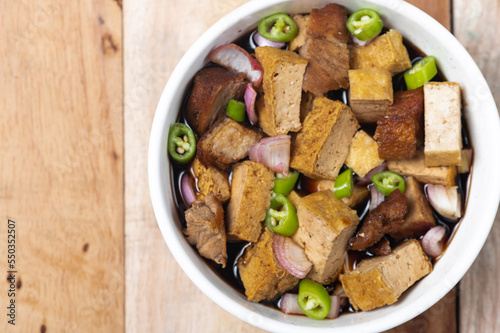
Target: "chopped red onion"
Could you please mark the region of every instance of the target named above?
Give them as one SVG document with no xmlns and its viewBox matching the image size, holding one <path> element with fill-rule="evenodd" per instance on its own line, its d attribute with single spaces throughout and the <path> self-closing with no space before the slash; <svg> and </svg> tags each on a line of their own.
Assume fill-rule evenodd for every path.
<svg viewBox="0 0 500 333">
<path fill-rule="evenodd" d="M 273 234 L 273 250 L 275 257 L 279 263 L 287 272 L 296 277 L 301 279 L 305 278 L 312 267 L 312 263 L 307 258 L 305 254 L 304 249 L 299 246 L 290 238 L 277 234 Z"/>
<path fill-rule="evenodd" d="M 369 209 L 370 212 L 380 205 L 385 199 L 385 196 L 377 190 L 375 186 L 371 186 L 370 189 L 371 198 L 370 202 Z"/>
<path fill-rule="evenodd" d="M 261 47 L 266 46 L 268 46 L 276 48 L 283 48 L 286 44 L 283 42 L 278 42 L 272 41 L 263 37 L 258 31 L 255 31 L 254 35 L 253 33 L 253 38 L 256 44 Z"/>
<path fill-rule="evenodd" d="M 434 209 L 442 216 L 448 219 L 453 221 L 457 221 L 461 216 L 461 198 L 460 194 L 457 190 L 457 186 L 446 186 L 442 185 L 428 184 L 427 187 L 427 194 L 429 202 Z"/>
<path fill-rule="evenodd" d="M 361 186 L 365 186 L 371 184 L 372 182 L 371 177 L 374 173 L 384 171 L 388 170 L 387 169 L 387 165 L 384 161 L 384 163 L 368 172 L 364 177 L 355 176 L 356 184 Z"/>
<path fill-rule="evenodd" d="M 351 34 L 351 38 L 354 43 L 360 46 L 364 46 L 369 44 L 375 40 L 379 35 L 378 33 L 374 38 L 373 38 L 367 41 L 362 41 L 357 38 Z"/>
<path fill-rule="evenodd" d="M 245 73 L 248 80 L 255 86 L 259 86 L 262 80 L 263 73 L 263 69 L 256 59 L 253 58 L 247 51 L 233 43 L 229 43 L 218 47 L 211 51 L 208 57 L 213 62 L 227 68 L 228 69 L 236 72 Z"/>
<path fill-rule="evenodd" d="M 272 170 L 287 176 L 289 171 L 290 152 L 291 138 L 287 135 L 281 135 L 277 136 L 273 136 L 264 138 L 252 146 L 249 153 L 249 158 L 252 160 L 263 164 Z"/>
<path fill-rule="evenodd" d="M 422 247 L 425 253 L 435 259 L 442 254 L 444 245 L 444 238 L 446 234 L 446 228 L 442 226 L 437 226 L 430 229 L 424 236 L 421 241 Z"/>
<path fill-rule="evenodd" d="M 255 107 L 255 103 L 257 95 L 257 94 L 253 87 L 251 83 L 249 83 L 246 88 L 244 96 L 244 99 L 246 107 L 246 111 L 249 119 L 252 124 L 255 125 L 258 121 L 258 117 L 256 113 Z"/>
<path fill-rule="evenodd" d="M 298 294 L 286 293 L 282 296 L 280 304 L 280 308 L 284 313 L 289 314 L 303 314 L 303 313 L 297 303 Z M 341 301 L 339 296 L 334 295 L 330 295 L 331 301 L 331 308 L 326 318 L 330 319 L 334 319 L 338 317 L 340 312 L 340 307 Z"/>
<path fill-rule="evenodd" d="M 195 200 L 196 202 L 196 197 L 193 186 L 193 180 L 191 176 L 187 173 L 184 173 L 181 179 L 181 191 L 182 197 L 185 203 L 189 208 Z"/>
</svg>

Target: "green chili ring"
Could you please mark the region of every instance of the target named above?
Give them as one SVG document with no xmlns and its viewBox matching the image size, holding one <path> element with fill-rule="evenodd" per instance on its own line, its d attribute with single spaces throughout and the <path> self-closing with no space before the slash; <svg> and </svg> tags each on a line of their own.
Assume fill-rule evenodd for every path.
<svg viewBox="0 0 500 333">
<path fill-rule="evenodd" d="M 238 122 L 243 122 L 245 119 L 246 112 L 246 108 L 244 103 L 230 98 L 226 111 L 229 117 Z"/>
<path fill-rule="evenodd" d="M 281 174 L 277 174 L 277 175 L 274 181 L 275 186 L 274 184 L 273 192 L 287 196 L 294 188 L 300 174 L 298 171 L 292 171 L 294 172 L 290 172 L 288 177 L 286 177 Z"/>
<path fill-rule="evenodd" d="M 298 29 L 296 24 L 291 17 L 283 13 L 277 13 L 264 18 L 259 22 L 258 27 L 258 31 L 261 36 L 269 40 L 279 42 L 288 42 L 295 38 L 298 32 Z"/>
<path fill-rule="evenodd" d="M 362 41 L 367 41 L 372 39 L 378 35 L 382 30 L 383 26 L 383 22 L 376 11 L 371 9 L 365 8 L 357 11 L 350 15 L 346 23 L 346 26 L 353 36 Z"/>
<path fill-rule="evenodd" d="M 352 195 L 354 182 L 353 179 L 353 173 L 352 168 L 349 168 L 342 173 L 335 179 L 334 186 L 334 194 L 335 198 L 339 200 L 345 197 L 349 197 Z"/>
<path fill-rule="evenodd" d="M 417 62 L 409 69 L 404 73 L 404 77 L 406 85 L 408 90 L 412 90 L 418 88 L 422 86 L 427 82 L 431 80 L 437 73 L 437 68 L 434 56 L 427 56 Z"/>
<path fill-rule="evenodd" d="M 192 130 L 186 125 L 182 123 L 176 123 L 171 126 L 169 132 L 167 145 L 168 151 L 173 160 L 179 163 L 184 164 L 189 163 L 194 157 L 196 153 L 196 139 L 194 134 Z"/>
<path fill-rule="evenodd" d="M 405 181 L 403 177 L 396 173 L 389 171 L 384 171 L 375 173 L 371 177 L 372 181 L 377 190 L 385 196 L 389 196 L 394 190 L 399 189 L 403 194 L 405 191 Z"/>
<path fill-rule="evenodd" d="M 324 287 L 318 283 L 312 281 L 307 279 L 302 279 L 299 285 L 299 290 L 297 298 L 297 303 L 302 312 L 309 317 L 315 319 L 323 319 L 327 316 L 330 311 L 331 307 L 331 299 L 328 293 Z"/>
<path fill-rule="evenodd" d="M 267 226 L 272 232 L 280 234 L 287 237 L 291 236 L 297 230 L 298 226 L 298 219 L 296 210 L 292 203 L 284 196 L 280 194 L 273 193 L 271 200 L 270 208 L 267 211 L 265 221 Z"/>
</svg>

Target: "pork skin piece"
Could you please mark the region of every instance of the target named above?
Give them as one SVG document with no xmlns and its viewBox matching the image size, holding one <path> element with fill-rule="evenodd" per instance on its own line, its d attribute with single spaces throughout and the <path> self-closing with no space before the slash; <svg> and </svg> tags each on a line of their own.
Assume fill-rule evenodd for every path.
<svg viewBox="0 0 500 333">
<path fill-rule="evenodd" d="M 330 4 L 321 9 L 312 9 L 310 16 L 309 23 L 307 27 L 307 38 L 305 43 L 299 50 L 300 55 L 309 60 L 304 79 L 303 89 L 313 93 L 317 96 L 322 96 L 330 90 L 336 90 L 342 88 L 347 89 L 349 83 L 348 79 L 349 61 L 349 52 L 347 45 L 349 34 L 346 27 L 347 13 L 344 7 L 336 4 Z"/>
<path fill-rule="evenodd" d="M 197 186 L 199 190 L 196 194 L 197 199 L 201 200 L 205 198 L 208 194 L 212 192 L 215 196 L 222 204 L 228 201 L 230 197 L 230 187 L 227 174 L 219 170 L 215 167 L 210 166 L 208 167 L 204 166 L 196 157 L 192 164 L 192 168 L 195 176 L 197 179 Z"/>
<path fill-rule="evenodd" d="M 201 256 L 214 261 L 224 267 L 226 266 L 226 234 L 224 222 L 224 210 L 221 204 L 215 197 L 213 193 L 209 193 L 203 200 L 198 200 L 193 203 L 192 207 L 185 212 L 186 223 L 187 227 L 183 230 L 189 244 L 196 246 Z"/>
<path fill-rule="evenodd" d="M 316 179 L 321 178 L 334 180 L 343 164 L 349 152 L 349 147 L 353 137 L 359 126 L 358 122 L 349 107 L 338 101 L 333 101 L 323 97 L 318 97 L 314 99 L 313 108 L 306 117 L 302 129 L 297 135 L 293 142 L 292 147 L 290 166 L 311 178 Z"/>
<path fill-rule="evenodd" d="M 256 58 L 262 66 L 264 70 L 263 79 L 264 103 L 263 109 L 258 103 L 259 125 L 267 135 L 282 135 L 286 134 L 290 131 L 295 132 L 301 129 L 300 112 L 302 89 L 302 84 L 306 67 L 308 62 L 296 53 L 288 50 L 284 50 L 267 46 L 265 47 L 256 47 Z"/>
<path fill-rule="evenodd" d="M 242 100 L 247 83 L 245 80 L 245 74 L 233 72 L 221 67 L 212 67 L 202 69 L 195 75 L 194 80 L 193 87 L 187 102 L 185 115 L 189 124 L 193 129 L 197 133 L 201 136 L 221 115 L 224 115 L 230 99 Z"/>
<path fill-rule="evenodd" d="M 349 81 L 350 87 L 348 93 L 349 106 L 350 106 L 357 119 L 360 123 L 371 124 L 376 123 L 379 118 L 385 115 L 388 108 L 393 102 L 393 94 L 392 77 L 390 72 L 384 69 L 372 68 L 367 69 L 361 69 L 349 70 Z"/>
<path fill-rule="evenodd" d="M 308 259 L 313 263 L 313 267 L 306 277 L 321 284 L 327 284 L 336 281 L 343 267 L 346 255 L 348 241 L 354 233 L 359 222 L 359 218 L 354 210 L 350 209 L 347 205 L 336 199 L 332 191 L 328 190 L 312 193 L 300 199 L 297 211 L 299 226 L 296 232 L 292 235 L 292 239 L 298 244 L 305 249 L 305 253 Z"/>
<path fill-rule="evenodd" d="M 424 252 L 419 242 L 413 238 L 402 243 L 394 248 L 390 255 L 374 257 L 362 260 L 356 267 L 356 269 L 341 275 L 340 280 L 345 293 L 354 309 L 366 311 L 388 304 L 392 304 L 397 301 L 401 294 L 416 282 L 431 272 L 433 268 L 428 256 Z"/>
<path fill-rule="evenodd" d="M 425 122 L 425 162 L 427 166 L 437 166 L 458 165 L 462 164 L 461 152 L 462 148 L 461 103 L 461 93 L 460 84 L 453 82 L 428 82 L 424 84 Z"/>
<path fill-rule="evenodd" d="M 350 65 L 352 69 L 358 69 L 379 68 L 388 70 L 393 75 L 400 73 L 411 67 L 411 62 L 406 48 L 403 43 L 403 36 L 397 31 L 392 29 L 377 38 L 374 41 L 367 45 L 363 46 L 354 45 L 350 51 Z"/>
<path fill-rule="evenodd" d="M 412 158 L 416 154 L 417 148 L 417 131 L 414 118 L 411 116 L 384 116 L 378 119 L 376 130 L 374 137 L 377 141 L 378 145 L 378 154 L 381 159 L 392 160 L 403 160 Z"/>
<path fill-rule="evenodd" d="M 403 219 L 407 212 L 407 201 L 405 195 L 398 189 L 396 189 L 376 208 L 371 212 L 369 214 L 357 233 L 351 240 L 349 246 L 349 250 L 363 251 L 377 243 L 384 235 L 399 229 L 404 222 Z"/>
<path fill-rule="evenodd" d="M 376 141 L 368 134 L 364 130 L 359 130 L 354 136 L 350 146 L 348 155 L 345 162 L 346 166 L 353 169 L 354 172 L 361 177 L 363 177 L 374 168 L 383 164 L 384 160 L 379 158 L 378 147 L 379 147 Z"/>
<path fill-rule="evenodd" d="M 423 142 L 424 128 L 424 100 L 423 87 L 406 91 L 400 91 L 394 92 L 393 100 L 394 98 L 393 105 L 390 105 L 386 113 L 387 116 L 412 116 L 415 122 L 417 145 L 419 146 Z"/>
<path fill-rule="evenodd" d="M 243 240 L 253 242 L 258 240 L 262 230 L 262 222 L 265 218 L 266 212 L 270 205 L 271 196 L 274 185 L 274 173 L 262 164 L 253 161 L 247 160 L 234 165 L 231 184 L 231 198 L 226 210 L 226 223 L 228 239 L 233 240 Z"/>
<path fill-rule="evenodd" d="M 300 280 L 290 274 L 279 264 L 274 255 L 273 248 L 273 233 L 267 228 L 264 229 L 258 240 L 246 248 L 243 254 L 237 261 L 237 265 L 241 279 L 245 289 L 245 294 L 249 301 L 258 302 L 264 300 L 272 300 L 277 296 L 295 287 Z"/>
<path fill-rule="evenodd" d="M 368 249 L 368 251 L 372 253 L 377 256 L 382 256 L 389 255 L 392 251 L 389 240 L 386 238 L 382 238 L 382 239 Z"/>
<path fill-rule="evenodd" d="M 427 167 L 425 164 L 425 157 L 422 149 L 418 149 L 415 155 L 413 158 L 405 160 L 391 160 L 387 161 L 387 166 L 389 170 L 397 173 L 403 176 L 412 176 L 422 183 L 428 183 L 449 186 L 456 186 L 457 166 Z"/>
<path fill-rule="evenodd" d="M 432 210 L 429 203 L 426 198 L 422 185 L 413 177 L 409 176 L 405 178 L 406 189 L 404 195 L 407 197 L 408 211 L 404 218 L 404 223 L 396 230 L 390 233 L 390 236 L 397 240 L 402 240 L 406 238 L 414 237 L 416 238 L 425 234 L 430 229 L 436 225 Z"/>
<path fill-rule="evenodd" d="M 243 126 L 229 117 L 225 117 L 220 120 L 207 132 L 199 140 L 197 146 L 197 155 L 200 161 L 207 166 L 215 166 L 222 170 L 226 170 L 230 164 L 246 158 L 248 155 L 251 147 L 262 138 L 262 134 Z"/>
<path fill-rule="evenodd" d="M 291 17 L 296 24 L 298 29 L 298 33 L 297 34 L 293 40 L 289 42 L 289 50 L 291 51 L 295 51 L 299 49 L 305 44 L 307 37 L 307 28 L 309 23 L 310 15 L 304 15 L 296 14 L 291 16 Z"/>
</svg>

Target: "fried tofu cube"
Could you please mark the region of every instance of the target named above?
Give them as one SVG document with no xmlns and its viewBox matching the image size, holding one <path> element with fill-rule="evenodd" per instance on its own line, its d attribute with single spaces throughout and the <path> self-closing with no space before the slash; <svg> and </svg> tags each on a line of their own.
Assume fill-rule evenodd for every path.
<svg viewBox="0 0 500 333">
<path fill-rule="evenodd" d="M 380 117 L 385 115 L 388 108 L 393 102 L 393 96 L 392 77 L 390 72 L 384 69 L 373 68 L 367 69 L 359 69 L 349 70 L 349 77 L 350 87 L 348 93 L 349 105 L 360 123 L 375 123 Z"/>
<path fill-rule="evenodd" d="M 359 126 L 355 116 L 352 112 L 349 107 L 338 101 L 333 101 L 323 97 L 317 97 L 314 101 L 312 110 L 306 117 L 303 128 L 298 134 L 292 145 L 292 153 L 290 166 L 311 178 L 335 179 L 349 152 L 349 147 L 353 137 Z"/>
<path fill-rule="evenodd" d="M 404 194 L 407 200 L 408 211 L 404 218 L 404 222 L 398 230 L 390 233 L 390 236 L 397 240 L 402 240 L 406 238 L 422 236 L 430 229 L 436 225 L 432 210 L 423 190 L 422 186 L 414 177 L 408 176 L 405 180 L 406 189 Z"/>
<path fill-rule="evenodd" d="M 271 135 L 281 135 L 286 134 L 290 131 L 295 132 L 301 129 L 300 114 L 300 108 L 302 92 L 302 84 L 306 68 L 308 61 L 292 51 L 279 49 L 272 47 L 258 47 L 256 50 L 256 57 L 264 69 L 263 81 L 264 97 L 265 107 L 259 110 L 259 124 L 266 134 Z"/>
<path fill-rule="evenodd" d="M 383 116 L 377 122 L 377 127 L 374 137 L 377 141 L 378 145 L 378 154 L 380 158 L 389 160 L 408 159 L 412 158 L 415 154 L 417 149 L 417 132 L 414 118 L 410 116 Z"/>
<path fill-rule="evenodd" d="M 456 186 L 457 167 L 455 166 L 427 167 L 425 163 L 425 157 L 422 149 L 418 149 L 414 157 L 407 160 L 390 160 L 386 162 L 389 170 L 397 173 L 403 176 L 412 176 L 422 183 L 428 183 L 449 186 Z"/>
<path fill-rule="evenodd" d="M 258 302 L 262 300 L 271 300 L 277 296 L 295 287 L 300 280 L 289 273 L 279 264 L 274 255 L 273 248 L 273 234 L 268 228 L 264 228 L 264 230 L 257 241 L 246 248 L 243 254 L 238 260 L 237 265 L 241 279 L 245 288 L 245 293 L 249 301 Z"/>
<path fill-rule="evenodd" d="M 297 15 L 292 15 L 291 17 L 296 24 L 298 29 L 298 32 L 294 39 L 289 42 L 289 50 L 291 51 L 295 51 L 299 49 L 305 44 L 307 37 L 307 29 L 309 22 L 310 17 L 309 15 L 305 15 L 295 14 Z"/>
<path fill-rule="evenodd" d="M 200 191 L 195 194 L 198 200 L 204 199 L 211 191 L 222 204 L 228 201 L 230 197 L 230 187 L 227 174 L 221 171 L 216 168 L 211 166 L 207 167 L 200 162 L 198 158 L 195 158 L 192 165 L 193 172 L 196 178 L 198 179 L 197 186 Z"/>
<path fill-rule="evenodd" d="M 379 146 L 375 140 L 362 129 L 355 134 L 350 146 L 348 155 L 344 163 L 350 168 L 352 168 L 355 173 L 361 177 L 363 177 L 370 171 L 384 162 L 384 160 L 379 158 L 378 150 Z"/>
<path fill-rule="evenodd" d="M 362 260 L 356 267 L 356 269 L 341 275 L 340 278 L 344 291 L 348 297 L 350 302 L 354 309 L 366 311 L 388 304 L 392 304 L 397 301 L 401 294 L 416 282 L 431 272 L 433 268 L 431 263 L 418 241 L 414 239 L 410 239 L 397 246 L 390 255 L 374 257 Z"/>
<path fill-rule="evenodd" d="M 461 154 L 462 146 L 461 123 L 461 95 L 460 84 L 453 82 L 428 82 L 424 84 L 425 122 L 425 161 L 427 166 L 435 166 L 458 165 L 462 164 Z"/>
<path fill-rule="evenodd" d="M 295 206 L 293 207 L 298 207 L 299 204 L 302 197 L 296 190 L 292 190 L 287 197 L 287 199 Z"/>
<path fill-rule="evenodd" d="M 411 62 L 406 48 L 403 43 L 403 39 L 401 35 L 398 31 L 391 29 L 386 33 L 378 37 L 370 44 L 363 46 L 353 46 L 350 53 L 350 65 L 352 69 L 358 69 L 379 68 L 388 70 L 393 75 L 400 73 L 411 67 Z"/>
<path fill-rule="evenodd" d="M 233 167 L 233 171 L 231 185 L 231 198 L 226 210 L 226 219 L 227 237 L 231 240 L 243 240 L 253 242 L 257 241 L 262 231 L 262 222 L 265 218 L 266 212 L 270 205 L 272 189 L 274 186 L 274 173 L 262 164 L 248 160 L 238 163 Z"/>
<path fill-rule="evenodd" d="M 314 264 L 307 278 L 322 284 L 327 284 L 336 281 L 343 267 L 345 259 L 347 246 L 349 240 L 353 235 L 359 222 L 359 218 L 354 210 L 350 209 L 347 205 L 336 199 L 332 191 L 328 190 L 313 193 L 300 199 L 297 211 L 299 223 L 299 227 L 292 237 L 295 242 L 305 249 L 305 253 L 308 259 Z"/>
</svg>

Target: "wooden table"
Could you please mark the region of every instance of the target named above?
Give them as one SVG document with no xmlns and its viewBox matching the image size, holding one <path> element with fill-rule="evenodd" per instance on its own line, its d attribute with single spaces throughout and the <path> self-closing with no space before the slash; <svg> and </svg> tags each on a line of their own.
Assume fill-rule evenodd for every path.
<svg viewBox="0 0 500 333">
<path fill-rule="evenodd" d="M 0 332 L 218 332 L 259 332 L 255 328 L 233 317 L 217 306 L 195 287 L 173 259 L 159 231 L 152 211 L 147 182 L 147 152 L 150 129 L 156 105 L 163 87 L 174 67 L 192 43 L 215 21 L 246 1 L 242 0 L 124 0 L 67 0 L 23 1 L 1 1 L 0 8 L 0 53 L 2 59 L 0 105 L 0 203 L 1 225 L 0 232 L 2 269 L 7 270 L 7 220 L 16 222 L 16 326 L 9 325 L 4 314 L 11 298 L 6 295 L 11 281 L 5 281 L 0 292 L 1 317 Z M 500 303 L 500 225 L 496 223 L 478 259 L 457 287 L 439 303 L 417 318 L 390 332 L 500 332 L 498 310 Z M 499 33 L 499 2 L 490 0 L 412 0 L 416 5 L 433 16 L 453 32 L 473 56 L 485 75 L 495 96 L 500 98 L 500 72 L 497 64 L 500 51 Z"/>
</svg>

